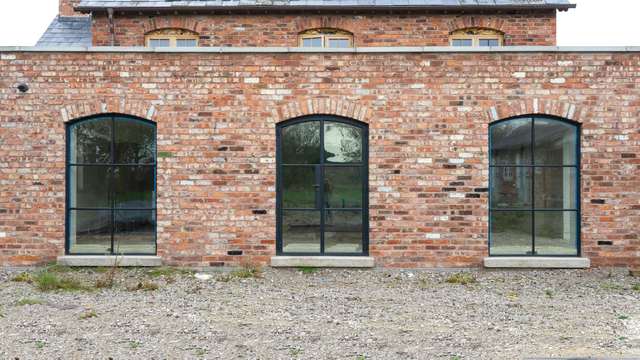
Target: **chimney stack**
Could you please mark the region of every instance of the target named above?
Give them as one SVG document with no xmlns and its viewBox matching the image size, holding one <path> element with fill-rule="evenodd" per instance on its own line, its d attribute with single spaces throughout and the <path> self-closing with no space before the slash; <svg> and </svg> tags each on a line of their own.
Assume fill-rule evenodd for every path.
<svg viewBox="0 0 640 360">
<path fill-rule="evenodd" d="M 59 15 L 62 16 L 80 16 L 84 15 L 84 14 L 74 11 L 74 7 L 78 5 L 80 1 L 81 0 L 59 0 Z"/>
</svg>

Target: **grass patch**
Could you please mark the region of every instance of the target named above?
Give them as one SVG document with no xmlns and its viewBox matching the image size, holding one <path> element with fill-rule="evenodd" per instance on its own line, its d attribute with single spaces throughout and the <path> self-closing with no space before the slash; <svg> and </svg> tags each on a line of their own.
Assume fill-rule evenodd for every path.
<svg viewBox="0 0 640 360">
<path fill-rule="evenodd" d="M 467 285 L 472 284 L 477 282 L 476 278 L 470 273 L 457 273 L 455 274 L 450 276 L 444 281 L 447 283 L 452 284 Z"/>
<path fill-rule="evenodd" d="M 26 272 L 23 272 L 15 276 L 11 279 L 11 281 L 16 282 L 21 282 L 30 283 L 32 282 L 32 278 L 31 274 Z"/>
<path fill-rule="evenodd" d="M 318 271 L 318 268 L 309 266 L 300 266 L 302 267 L 298 267 L 298 269 L 301 273 L 306 274 L 310 274 L 314 273 Z"/>
<path fill-rule="evenodd" d="M 93 310 L 90 310 L 86 311 L 79 316 L 79 319 L 83 320 L 91 318 L 94 318 L 98 316 L 96 312 Z"/>
<path fill-rule="evenodd" d="M 53 291 L 57 290 L 72 291 L 79 291 L 88 290 L 90 289 L 78 280 L 70 278 L 66 278 L 60 277 L 54 273 L 43 271 L 35 276 L 33 280 L 37 288 L 41 291 Z"/>
<path fill-rule="evenodd" d="M 613 283 L 602 283 L 600 287 L 604 290 L 609 290 L 614 291 L 623 290 L 623 286 Z"/>
<path fill-rule="evenodd" d="M 259 278 L 262 276 L 262 272 L 260 268 L 256 266 L 248 265 L 246 265 L 241 268 L 233 271 L 229 274 L 233 277 L 242 279 L 249 278 Z"/>
<path fill-rule="evenodd" d="M 635 284 L 634 286 L 633 284 L 632 290 L 635 291 L 640 291 L 640 284 Z"/>
<path fill-rule="evenodd" d="M 23 298 L 19 300 L 16 303 L 17 306 L 34 305 L 40 305 L 45 303 L 45 301 L 41 299 L 35 298 Z"/>
<path fill-rule="evenodd" d="M 160 287 L 157 283 L 145 280 L 141 281 L 134 285 L 127 288 L 130 291 L 140 291 L 138 290 L 147 291 L 154 291 L 159 289 Z"/>
</svg>

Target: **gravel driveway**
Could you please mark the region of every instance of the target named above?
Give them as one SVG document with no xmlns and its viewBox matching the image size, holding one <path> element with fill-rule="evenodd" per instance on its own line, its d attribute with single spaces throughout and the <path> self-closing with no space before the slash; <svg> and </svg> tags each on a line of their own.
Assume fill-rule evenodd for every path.
<svg viewBox="0 0 640 360">
<path fill-rule="evenodd" d="M 10 281 L 26 269 L 1 269 L 0 274 L 0 359 L 352 359 L 511 359 L 565 357 L 640 358 L 640 279 L 631 277 L 621 270 L 561 271 L 465 271 L 469 276 L 451 278 L 457 272 L 441 271 L 265 269 L 256 277 L 244 274 L 210 272 L 212 279 L 202 281 L 189 274 L 171 271 L 153 276 L 143 269 L 118 270 L 114 288 L 77 291 L 39 291 L 34 283 Z M 78 279 L 90 285 L 107 273 L 83 269 L 63 272 L 56 276 Z M 447 279 L 472 281 L 468 284 L 448 283 Z M 28 269 L 32 274 L 43 269 Z"/>
</svg>

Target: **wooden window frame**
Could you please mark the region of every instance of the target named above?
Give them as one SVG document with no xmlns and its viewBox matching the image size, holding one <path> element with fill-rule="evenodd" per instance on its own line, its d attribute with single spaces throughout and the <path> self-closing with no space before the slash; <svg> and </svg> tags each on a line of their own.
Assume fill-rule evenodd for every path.
<svg viewBox="0 0 640 360">
<path fill-rule="evenodd" d="M 196 33 L 188 30 L 182 29 L 159 29 L 151 32 L 145 35 L 145 46 L 150 47 L 151 40 L 169 40 L 169 47 L 177 47 L 177 40 L 195 40 L 195 47 L 199 46 L 199 35 Z"/>
<path fill-rule="evenodd" d="M 482 28 L 468 28 L 466 29 L 460 29 L 453 32 L 451 34 L 449 37 L 449 45 L 454 46 L 453 44 L 454 40 L 471 40 L 472 42 L 471 47 L 480 47 L 480 40 L 498 40 L 498 46 L 504 46 L 504 34 L 498 30 Z"/>
<path fill-rule="evenodd" d="M 304 31 L 299 34 L 299 46 L 304 47 L 303 43 L 305 39 L 310 39 L 321 38 L 322 48 L 329 48 L 329 40 L 346 40 L 350 43 L 348 47 L 354 47 L 354 39 L 353 34 L 343 30 L 338 29 L 324 28 L 319 29 L 312 29 Z"/>
</svg>

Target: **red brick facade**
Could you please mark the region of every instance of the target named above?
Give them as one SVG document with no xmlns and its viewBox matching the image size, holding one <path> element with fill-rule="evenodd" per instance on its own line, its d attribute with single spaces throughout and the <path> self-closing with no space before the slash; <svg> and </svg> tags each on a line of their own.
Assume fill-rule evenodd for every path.
<svg viewBox="0 0 640 360">
<path fill-rule="evenodd" d="M 155 16 L 121 13 L 114 14 L 115 46 L 144 46 L 144 34 L 150 31 L 167 28 L 183 28 L 197 32 L 200 36 L 200 46 L 289 47 L 298 46 L 298 34 L 304 30 L 323 27 L 343 29 L 354 34 L 354 42 L 357 47 L 386 46 L 448 46 L 450 32 L 459 29 L 471 27 L 483 27 L 498 30 L 505 34 L 505 45 L 510 46 L 539 45 L 555 45 L 556 31 L 555 10 L 513 12 L 496 15 L 486 14 L 447 14 L 414 12 L 402 14 L 392 14 L 384 13 L 376 14 L 332 15 L 289 14 L 207 15 L 161 15 Z M 112 40 L 107 14 L 94 14 L 93 32 L 94 46 L 109 46 Z"/>
<path fill-rule="evenodd" d="M 513 52 L 509 53 L 237 53 L 66 53 L 4 52 L 0 54 L 0 212 L 0 265 L 21 265 L 47 262 L 64 253 L 65 209 L 65 121 L 102 112 L 133 114 L 157 122 L 158 160 L 158 253 L 168 264 L 216 266 L 243 262 L 266 263 L 275 252 L 275 127 L 278 122 L 303 114 L 337 114 L 369 123 L 370 253 L 381 267 L 441 267 L 480 266 L 487 250 L 488 125 L 495 120 L 521 114 L 535 113 L 556 115 L 582 123 L 582 255 L 591 259 L 594 266 L 640 266 L 640 157 L 640 53 Z M 30 85 L 27 94 L 15 90 L 21 81 Z M 227 250 L 243 249 L 243 256 L 227 256 Z"/>
</svg>

